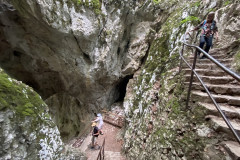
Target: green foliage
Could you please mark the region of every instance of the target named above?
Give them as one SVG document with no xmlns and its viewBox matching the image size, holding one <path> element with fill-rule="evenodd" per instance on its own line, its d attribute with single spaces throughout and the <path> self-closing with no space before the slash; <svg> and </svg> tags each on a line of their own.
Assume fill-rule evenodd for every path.
<svg viewBox="0 0 240 160">
<path fill-rule="evenodd" d="M 153 2 L 156 4 L 158 4 L 162 1 L 160 0 L 153 0 Z"/>
<path fill-rule="evenodd" d="M 207 12 L 214 12 L 218 9 L 216 8 L 211 8 L 207 10 L 209 11 Z"/>
<path fill-rule="evenodd" d="M 77 0 L 77 3 L 80 5 L 82 1 L 81 0 Z"/>
<path fill-rule="evenodd" d="M 187 23 L 191 22 L 190 23 L 198 22 L 201 20 L 197 17 L 193 16 L 189 16 L 187 17 L 179 23 L 182 24 L 180 25 Z"/>
<path fill-rule="evenodd" d="M 192 5 L 195 7 L 199 7 L 201 3 L 201 1 L 197 1 L 199 2 L 196 2 Z"/>
<path fill-rule="evenodd" d="M 228 0 L 224 2 L 224 6 L 226 6 L 230 4 L 231 2 L 232 1 Z"/>
</svg>

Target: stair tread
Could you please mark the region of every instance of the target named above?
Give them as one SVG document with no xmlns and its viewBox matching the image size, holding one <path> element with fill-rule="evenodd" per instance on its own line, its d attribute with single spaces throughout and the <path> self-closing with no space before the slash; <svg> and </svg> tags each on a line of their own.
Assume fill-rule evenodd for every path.
<svg viewBox="0 0 240 160">
<path fill-rule="evenodd" d="M 210 69 L 196 68 L 195 71 L 209 71 Z M 192 69 L 188 68 L 183 68 L 185 69 L 181 69 L 187 71 Z M 217 72 L 225 72 L 222 70 L 217 70 Z"/>
<path fill-rule="evenodd" d="M 217 116 L 211 115 L 206 116 L 209 118 L 215 123 L 220 126 L 224 128 L 227 128 L 228 130 L 228 127 L 224 120 L 221 118 Z M 230 120 L 230 122 L 235 130 L 239 132 L 240 132 L 240 123 L 234 120 Z"/>
<path fill-rule="evenodd" d="M 222 142 L 222 143 L 227 150 L 228 150 L 236 156 L 234 157 L 239 159 L 240 157 L 240 144 L 234 141 L 226 141 Z"/>
<path fill-rule="evenodd" d="M 212 96 L 217 97 L 222 97 L 228 99 L 235 99 L 240 101 L 240 96 L 232 96 L 219 94 L 215 95 L 217 94 L 212 94 Z M 208 96 L 207 93 L 199 91 L 192 91 L 193 94 L 195 94 L 203 96 Z"/>
<path fill-rule="evenodd" d="M 214 71 L 212 70 L 210 69 L 199 68 L 195 68 L 196 73 L 197 72 L 201 71 L 204 72 L 205 70 L 205 72 Z M 226 73 L 227 76 L 227 73 L 220 69 L 218 70 L 214 70 L 215 71 L 213 72 L 217 72 Z M 192 69 L 188 68 L 183 68 L 183 71 L 189 71 Z"/>
<path fill-rule="evenodd" d="M 216 64 L 214 63 L 204 64 L 206 63 L 196 63 L 196 66 L 199 66 L 197 65 L 202 66 L 216 66 Z M 226 66 L 224 65 L 231 65 L 231 63 L 227 62 L 229 63 L 225 63 L 222 65 Z"/>
<path fill-rule="evenodd" d="M 240 106 L 240 96 L 233 96 L 218 94 L 211 94 L 212 96 L 216 101 L 216 102 L 221 103 L 227 103 L 231 105 L 238 106 Z M 192 95 L 199 96 L 205 99 L 203 99 L 204 102 L 209 101 L 211 101 L 207 93 L 195 90 L 193 92 L 192 90 Z"/>
<path fill-rule="evenodd" d="M 227 104 L 221 103 L 218 104 L 223 111 L 228 112 L 234 114 L 238 114 L 239 118 L 240 116 L 240 110 L 239 106 L 238 108 Z M 218 111 L 215 106 L 216 105 L 208 103 L 200 102 L 198 104 L 212 111 L 214 111 L 218 112 Z"/>
<path fill-rule="evenodd" d="M 206 82 L 205 83 L 205 84 L 209 91 L 211 91 L 217 94 L 230 95 L 240 95 L 240 85 L 233 85 L 228 83 L 224 84 L 213 84 Z M 194 90 L 204 90 L 204 89 L 201 83 L 199 82 L 194 82 L 192 83 L 193 89 Z M 189 82 L 185 82 L 186 85 L 189 85 Z"/>
<path fill-rule="evenodd" d="M 240 84 L 239 86 L 237 85 L 227 84 L 221 85 L 223 84 L 215 84 L 205 83 L 206 86 L 219 87 L 224 88 L 239 89 L 240 89 Z M 195 85 L 193 84 L 197 85 L 201 85 L 201 83 L 199 82 L 194 82 L 191 84 Z M 185 82 L 188 83 L 189 85 L 189 82 Z"/>
<path fill-rule="evenodd" d="M 215 76 L 210 76 L 202 75 L 198 75 L 203 78 L 216 79 L 233 79 L 233 80 L 235 79 L 230 76 L 219 77 Z M 188 77 L 191 76 L 189 75 L 191 74 L 187 74 L 183 76 Z"/>
<path fill-rule="evenodd" d="M 229 58 L 229 56 L 224 54 L 212 54 L 214 55 L 208 54 L 211 56 L 216 59 L 217 58 L 222 58 L 220 59 L 225 58 Z M 189 58 L 192 59 L 194 58 L 194 55 L 190 55 Z M 206 59 L 208 59 L 207 57 Z M 201 58 L 201 60 L 202 60 L 202 59 Z"/>
<path fill-rule="evenodd" d="M 219 59 L 214 58 L 218 61 L 231 61 L 234 59 L 232 58 L 217 58 Z M 204 61 L 209 62 L 211 61 L 211 60 L 207 58 L 205 59 L 197 59 L 198 62 L 206 62 Z M 190 59 L 191 61 L 194 59 Z M 192 58 L 193 58 L 193 57 L 192 56 Z M 213 62 L 212 61 L 212 63 L 213 63 Z"/>
<path fill-rule="evenodd" d="M 219 69 L 215 70 L 211 70 L 202 68 L 196 68 L 195 71 L 200 75 L 210 75 L 218 77 L 221 76 L 221 77 L 227 75 L 229 75 L 223 71 Z M 184 68 L 183 71 L 184 72 L 187 74 L 190 74 L 191 70 L 190 68 Z"/>
</svg>

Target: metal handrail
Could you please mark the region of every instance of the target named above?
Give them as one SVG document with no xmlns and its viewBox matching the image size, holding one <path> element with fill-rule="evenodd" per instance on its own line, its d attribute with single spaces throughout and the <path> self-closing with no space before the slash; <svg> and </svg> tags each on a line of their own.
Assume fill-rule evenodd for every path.
<svg viewBox="0 0 240 160">
<path fill-rule="evenodd" d="M 104 140 L 99 152 L 97 159 L 98 160 L 104 160 L 104 153 L 105 141 L 105 137 Z"/>
<path fill-rule="evenodd" d="M 184 61 L 191 70 L 191 75 L 188 92 L 187 98 L 186 107 L 188 107 L 189 100 L 190 98 L 190 94 L 192 86 L 193 78 L 193 74 L 195 74 L 197 78 L 200 82 L 203 87 L 214 104 L 216 108 L 221 115 L 227 125 L 228 126 L 238 142 L 239 142 L 240 145 L 240 137 L 224 113 L 219 106 L 216 101 L 211 94 L 205 84 L 195 70 L 197 55 L 198 51 L 202 52 L 205 56 L 206 56 L 219 67 L 224 71 L 230 75 L 235 79 L 240 82 L 240 76 L 223 65 L 211 56 L 206 52 L 199 47 L 191 44 L 187 44 L 186 41 L 186 33 L 184 36 L 184 41 L 182 41 L 182 48 L 181 52 L 179 52 L 181 60 L 180 62 L 180 66 L 179 71 L 181 71 L 182 67 L 182 61 Z M 196 49 L 194 56 L 194 58 L 192 68 L 189 64 L 185 59 L 183 56 L 183 53 L 185 45 L 189 47 L 197 48 Z"/>
</svg>

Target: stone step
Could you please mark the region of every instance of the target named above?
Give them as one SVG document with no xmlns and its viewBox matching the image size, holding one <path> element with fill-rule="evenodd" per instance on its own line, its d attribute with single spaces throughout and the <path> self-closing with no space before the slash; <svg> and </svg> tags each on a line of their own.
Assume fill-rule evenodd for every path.
<svg viewBox="0 0 240 160">
<path fill-rule="evenodd" d="M 232 58 L 229 58 L 225 59 L 218 59 L 219 62 L 223 64 L 228 64 L 232 62 L 234 60 Z M 207 64 L 214 63 L 208 59 L 197 59 L 197 63 L 206 64 Z M 193 63 L 193 59 L 189 60 L 191 61 L 187 61 L 191 64 Z"/>
<path fill-rule="evenodd" d="M 239 160 L 240 158 L 240 144 L 234 141 L 225 141 L 221 143 L 222 145 L 228 153 L 233 160 Z"/>
<path fill-rule="evenodd" d="M 227 104 L 222 103 L 218 104 L 223 112 L 224 112 L 227 117 L 231 119 L 240 119 L 240 108 L 239 108 L 232 106 L 231 106 Z M 206 109 L 208 113 L 206 114 L 210 114 L 221 117 L 220 113 L 219 113 L 214 104 L 206 103 L 198 102 L 198 105 Z"/>
<path fill-rule="evenodd" d="M 199 75 L 210 76 L 224 76 L 228 74 L 224 72 L 225 71 L 219 70 L 215 70 L 201 69 L 195 69 L 195 70 Z M 190 74 L 191 73 L 191 69 L 187 68 L 185 69 L 181 70 L 187 74 Z"/>
<path fill-rule="evenodd" d="M 214 54 L 212 55 L 210 54 L 212 57 L 218 60 L 219 59 L 228 59 L 228 55 L 222 54 Z M 188 57 L 190 58 L 188 59 L 194 59 L 194 56 L 192 55 Z M 202 55 L 202 54 L 201 53 L 201 55 Z"/>
<path fill-rule="evenodd" d="M 213 127 L 216 131 L 221 132 L 227 133 L 227 135 L 233 138 L 234 138 L 234 136 L 229 128 L 223 119 L 223 118 L 218 117 L 213 115 L 209 115 L 205 117 L 207 118 L 206 119 L 211 121 L 211 122 L 213 125 Z M 235 120 L 233 120 L 229 119 L 230 122 L 233 127 L 238 134 L 240 134 L 240 123 Z"/>
<path fill-rule="evenodd" d="M 240 96 L 236 96 L 220 95 L 212 94 L 213 98 L 215 99 L 217 103 L 226 103 L 230 105 L 236 106 L 240 106 Z M 212 102 L 208 95 L 207 94 L 207 93 L 199 91 L 192 91 L 192 96 L 193 100 L 199 102 L 199 101 L 207 103 L 212 103 Z"/>
<path fill-rule="evenodd" d="M 202 79 L 204 83 L 213 84 L 226 84 L 230 83 L 231 84 L 235 84 L 235 83 L 237 84 L 236 80 L 229 76 L 222 77 L 208 76 L 203 76 L 199 75 L 201 79 Z M 186 75 L 188 74 L 184 75 L 185 79 L 185 82 L 189 82 L 190 80 L 190 75 Z M 199 81 L 196 77 L 195 75 L 193 79 L 195 83 L 196 82 L 200 82 Z"/>
<path fill-rule="evenodd" d="M 209 91 L 213 92 L 217 94 L 221 94 L 234 95 L 234 96 L 236 95 L 240 95 L 240 84 L 239 86 L 237 85 L 225 84 L 227 85 L 217 85 L 205 83 L 205 84 L 209 90 Z M 194 82 L 192 85 L 192 89 L 196 90 L 200 90 L 205 91 L 203 87 L 200 82 L 198 83 Z M 189 82 L 184 83 L 187 85 L 189 85 Z"/>
<path fill-rule="evenodd" d="M 196 68 L 207 69 L 216 70 L 216 69 L 220 70 L 222 69 L 215 64 L 204 64 L 198 63 L 197 65 L 196 63 Z M 224 66 L 230 68 L 231 66 L 231 64 L 229 63 L 225 63 L 227 64 L 223 64 Z"/>
<path fill-rule="evenodd" d="M 217 66 L 217 65 L 212 63 L 206 64 L 197 63 L 195 68 L 197 69 L 201 69 L 216 70 L 221 70 L 221 68 Z M 231 66 L 231 64 L 229 63 L 227 63 L 222 65 L 226 66 L 224 67 L 230 68 Z M 188 65 L 184 63 L 182 66 L 182 68 L 190 68 L 187 66 Z"/>
<path fill-rule="evenodd" d="M 106 151 L 104 153 L 105 157 L 103 158 L 106 160 L 126 160 L 126 159 L 123 155 L 122 156 L 120 152 Z"/>
</svg>

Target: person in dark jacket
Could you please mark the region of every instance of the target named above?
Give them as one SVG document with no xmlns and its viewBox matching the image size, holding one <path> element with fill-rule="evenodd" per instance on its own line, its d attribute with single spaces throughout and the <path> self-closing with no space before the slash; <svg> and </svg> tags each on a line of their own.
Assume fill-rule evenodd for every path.
<svg viewBox="0 0 240 160">
<path fill-rule="evenodd" d="M 206 45 L 203 51 L 209 52 L 210 48 L 212 45 L 213 36 L 215 35 L 216 37 L 217 42 L 218 40 L 218 29 L 216 23 L 216 21 L 214 19 L 215 14 L 214 12 L 210 12 L 208 15 L 206 20 L 205 20 L 200 24 L 192 30 L 188 32 L 199 30 L 201 28 L 200 42 L 199 47 L 203 49 L 204 45 L 205 43 Z M 204 54 L 201 58 L 202 59 L 207 57 Z M 200 54 L 200 52 L 198 52 L 198 57 Z"/>
<path fill-rule="evenodd" d="M 92 133 L 92 144 L 91 148 L 94 148 L 97 144 L 97 142 L 96 141 L 99 135 L 99 130 L 97 126 L 96 127 L 96 123 L 92 123 L 93 130 Z"/>
</svg>

